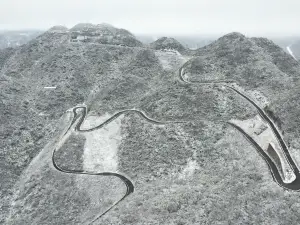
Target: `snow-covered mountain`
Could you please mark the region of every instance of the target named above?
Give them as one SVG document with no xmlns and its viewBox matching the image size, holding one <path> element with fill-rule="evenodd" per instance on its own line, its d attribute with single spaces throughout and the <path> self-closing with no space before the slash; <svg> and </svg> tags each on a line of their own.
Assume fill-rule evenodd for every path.
<svg viewBox="0 0 300 225">
<path fill-rule="evenodd" d="M 294 164 L 300 165 L 300 141 L 299 137 L 300 115 L 300 65 L 293 57 L 273 42 L 265 38 L 251 38 L 239 33 L 230 33 L 201 48 L 194 50 L 188 49 L 173 37 L 160 38 L 148 45 L 141 44 L 129 31 L 108 25 L 79 24 L 70 29 L 62 26 L 56 26 L 22 46 L 0 50 L 0 224 L 11 225 L 54 225 L 111 224 L 134 225 L 165 224 L 181 225 L 206 224 L 279 224 L 298 225 L 300 220 L 300 194 L 290 190 L 300 190 L 299 171 Z M 296 53 L 295 46 L 290 47 Z"/>
</svg>

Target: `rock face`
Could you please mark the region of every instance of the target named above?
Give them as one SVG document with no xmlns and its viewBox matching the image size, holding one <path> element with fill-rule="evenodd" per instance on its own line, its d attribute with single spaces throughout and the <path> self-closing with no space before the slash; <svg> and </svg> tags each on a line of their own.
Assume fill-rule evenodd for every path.
<svg viewBox="0 0 300 225">
<path fill-rule="evenodd" d="M 151 43 L 150 42 L 150 47 L 156 50 L 175 50 L 179 52 L 180 53 L 185 53 L 187 50 L 182 44 L 173 38 L 163 37 L 155 41 Z"/>
<path fill-rule="evenodd" d="M 228 34 L 207 46 L 191 52 L 186 50 L 173 39 L 162 39 L 148 47 L 143 46 L 128 31 L 107 25 L 78 24 L 71 29 L 56 26 L 20 48 L 0 50 L 0 147 L 0 193 L 1 198 L 0 223 L 12 225 L 37 224 L 88 224 L 93 221 L 100 224 L 298 224 L 300 208 L 299 193 L 285 190 L 274 181 L 265 160 L 237 129 L 228 125 L 228 121 L 234 121 L 247 131 L 251 130 L 262 145 L 276 153 L 277 144 L 270 127 L 260 118 L 255 107 L 227 86 L 216 82 L 232 79 L 236 84 L 231 86 L 249 96 L 275 123 L 291 150 L 292 156 L 299 165 L 299 144 L 300 64 L 272 42 L 263 38 L 250 38 L 238 33 Z M 118 177 L 82 174 L 71 174 L 59 171 L 53 165 L 52 154 L 55 149 L 54 158 L 59 166 L 79 173 L 83 171 L 93 173 L 107 172 L 123 174 L 134 184 L 134 192 L 101 217 L 105 211 L 124 196 L 128 188 Z M 77 104 L 87 108 L 86 116 L 82 111 L 76 111 L 76 118 L 73 109 Z M 173 49 L 184 54 L 165 52 L 161 49 Z M 215 81 L 215 83 L 196 83 L 200 81 Z M 82 130 L 77 128 L 83 118 Z M 289 172 L 281 170 L 280 177 Z M 275 164 L 281 166 L 280 157 Z"/>
</svg>

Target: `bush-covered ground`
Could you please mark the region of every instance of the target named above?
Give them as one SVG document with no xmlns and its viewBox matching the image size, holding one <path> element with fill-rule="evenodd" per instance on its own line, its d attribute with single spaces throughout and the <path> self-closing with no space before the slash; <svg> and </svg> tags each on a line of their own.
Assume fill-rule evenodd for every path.
<svg viewBox="0 0 300 225">
<path fill-rule="evenodd" d="M 266 110 L 281 128 L 288 143 L 294 148 L 299 150 L 299 78 L 300 68 L 297 62 L 269 40 L 260 38 L 248 38 L 238 33 L 228 34 L 207 46 L 192 52 L 175 53 L 171 57 L 156 50 L 138 44 L 133 47 L 120 46 L 113 41 L 105 44 L 94 42 L 70 42 L 73 31 L 96 32 L 92 26 L 81 24 L 69 32 L 64 28 L 55 28 L 43 34 L 22 47 L 3 50 L 0 54 L 0 75 L 1 81 L 0 120 L 2 126 L 0 130 L 0 172 L 1 178 L 0 185 L 1 203 L 0 224 L 85 224 L 124 195 L 126 186 L 116 177 L 94 177 L 83 175 L 69 175 L 58 172 L 52 166 L 51 153 L 62 132 L 70 122 L 70 112 L 64 113 L 68 109 L 84 102 L 87 106 L 90 114 L 95 116 L 112 115 L 120 110 L 133 108 L 142 110 L 151 118 L 161 121 L 186 121 L 182 124 L 153 125 L 132 112 L 124 115 L 121 121 L 121 140 L 117 150 L 118 172 L 127 175 L 135 184 L 135 192 L 94 224 L 298 224 L 300 208 L 299 194 L 283 190 L 274 182 L 265 162 L 241 134 L 226 124 L 229 119 L 247 119 L 257 114 L 254 108 L 233 92 L 218 85 L 202 85 L 182 83 L 179 79 L 178 69 L 183 66 L 191 81 L 219 79 L 233 79 L 249 94 L 258 91 L 268 101 Z M 63 167 L 81 169 L 86 140 L 79 134 L 72 134 L 56 154 L 58 163 Z M 128 36 L 134 40 L 134 36 L 124 30 L 118 30 L 118 34 Z M 99 31 L 116 32 L 113 28 L 105 26 Z M 167 68 L 161 62 L 173 59 Z M 44 89 L 45 86 L 56 86 L 52 90 Z M 297 150 L 292 153 L 298 155 Z"/>
</svg>

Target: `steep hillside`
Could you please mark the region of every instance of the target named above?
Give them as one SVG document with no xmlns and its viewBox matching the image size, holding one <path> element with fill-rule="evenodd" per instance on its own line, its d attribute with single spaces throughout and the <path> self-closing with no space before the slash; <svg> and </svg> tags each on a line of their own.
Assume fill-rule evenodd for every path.
<svg viewBox="0 0 300 225">
<path fill-rule="evenodd" d="M 0 51 L 0 116 L 0 146 L 1 204 L 0 223 L 13 225 L 38 224 L 129 224 L 297 224 L 299 220 L 300 202 L 299 193 L 283 189 L 295 180 L 291 169 L 279 149 L 277 140 L 269 124 L 258 116 L 260 107 L 265 110 L 261 115 L 268 115 L 288 143 L 292 145 L 291 154 L 299 164 L 299 116 L 299 63 L 269 40 L 261 38 L 248 38 L 238 32 L 225 35 L 209 45 L 191 52 L 187 50 L 174 39 L 163 38 L 153 43 L 148 47 L 142 45 L 130 32 L 107 25 L 79 24 L 70 29 L 59 26 L 52 28 L 40 36 L 19 48 Z M 279 159 L 271 159 L 278 173 L 273 172 L 257 149 L 243 136 L 243 132 L 252 137 L 263 151 L 273 146 Z M 253 104 L 238 92 L 243 93 L 253 100 Z M 272 174 L 278 178 L 281 183 L 272 180 Z M 242 132 L 232 126 L 228 122 L 239 127 Z M 160 51 L 164 49 L 177 51 Z"/>
<path fill-rule="evenodd" d="M 299 63 L 293 59 L 290 55 L 285 52 L 271 41 L 264 38 L 248 38 L 241 34 L 237 33 L 232 33 L 222 37 L 213 43 L 195 51 L 193 59 L 186 63 L 185 68 L 190 80 L 209 80 L 214 79 L 227 80 L 233 80 L 238 82 L 241 86 L 258 90 L 268 96 L 277 98 L 282 92 L 291 90 L 299 79 Z"/>
<path fill-rule="evenodd" d="M 264 38 L 248 38 L 241 34 L 233 33 L 225 36 L 208 46 L 197 50 L 193 59 L 186 63 L 185 67 L 187 74 L 191 80 L 208 80 L 212 79 L 229 80 L 234 80 L 242 87 L 250 91 L 258 91 L 268 99 L 271 108 L 280 119 L 285 127 L 284 130 L 292 130 L 296 133 L 292 136 L 297 137 L 297 132 L 295 120 L 297 120 L 298 110 L 297 103 L 290 103 L 291 93 L 296 93 L 299 87 L 300 67 L 299 63 L 293 59 L 293 57 L 271 41 Z M 288 114 L 291 120 L 285 120 Z M 289 132 L 288 136 L 293 134 Z M 285 104 L 287 108 L 283 107 Z"/>
</svg>

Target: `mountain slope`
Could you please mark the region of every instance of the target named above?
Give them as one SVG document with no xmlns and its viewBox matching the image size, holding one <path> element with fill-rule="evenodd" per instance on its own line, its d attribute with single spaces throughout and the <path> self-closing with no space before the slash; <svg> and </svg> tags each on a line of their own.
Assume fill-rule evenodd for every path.
<svg viewBox="0 0 300 225">
<path fill-rule="evenodd" d="M 240 132 L 228 125 L 227 121 L 238 120 L 245 127 L 249 123 L 262 141 L 268 143 L 268 130 L 257 117 L 258 112 L 253 105 L 224 85 L 213 83 L 202 84 L 194 82 L 213 80 L 235 80 L 237 89 L 254 99 L 281 128 L 285 139 L 299 150 L 298 120 L 299 90 L 299 65 L 292 57 L 268 40 L 259 38 L 248 38 L 238 33 L 227 34 L 209 45 L 192 52 L 185 50 L 173 40 L 175 47 L 163 41 L 155 43 L 149 48 L 141 44 L 128 31 L 107 25 L 79 24 L 71 29 L 55 27 L 21 47 L 0 52 L 1 60 L 1 94 L 0 121 L 3 127 L 0 131 L 1 158 L 1 194 L 2 204 L 0 221 L 6 224 L 88 224 L 95 219 L 95 224 L 268 224 L 298 224 L 300 207 L 299 193 L 286 191 L 274 181 L 265 161 Z M 134 192 L 101 217 L 105 211 L 126 194 L 126 186 L 117 176 L 95 176 L 81 173 L 85 171 L 96 173 L 110 172 L 122 174 L 134 184 Z M 60 172 L 53 166 L 53 159 L 64 170 L 77 170 L 77 175 Z M 170 47 L 185 54 L 160 51 Z M 74 108 L 77 104 L 87 108 L 87 112 Z M 299 152 L 295 150 L 291 153 L 296 159 Z M 100 125 L 110 118 L 106 124 Z"/>
<path fill-rule="evenodd" d="M 245 87 L 252 88 L 256 88 L 260 91 L 271 97 L 274 95 L 278 96 L 283 90 L 288 91 L 298 82 L 299 72 L 299 63 L 272 42 L 266 39 L 260 38 L 248 38 L 241 34 L 237 33 L 231 33 L 219 39 L 213 43 L 203 48 L 199 49 L 194 53 L 195 57 L 186 64 L 186 71 L 190 73 L 190 79 L 193 80 L 218 79 L 229 79 L 237 81 L 240 84 Z"/>
<path fill-rule="evenodd" d="M 264 38 L 248 38 L 241 34 L 237 33 L 233 33 L 225 36 L 210 45 L 196 51 L 194 58 L 186 63 L 185 69 L 191 80 L 208 80 L 212 79 L 227 80 L 234 80 L 242 87 L 251 91 L 256 90 L 268 99 L 269 105 L 282 122 L 288 113 L 294 119 L 285 121 L 283 126 L 286 126 L 284 130 L 292 130 L 296 133 L 296 123 L 291 122 L 297 120 L 296 117 L 299 108 L 289 105 L 290 94 L 297 90 L 299 86 L 300 66 L 298 62 L 293 59 L 293 57 L 271 41 Z M 284 108 L 283 105 L 286 105 L 289 109 Z"/>
</svg>

